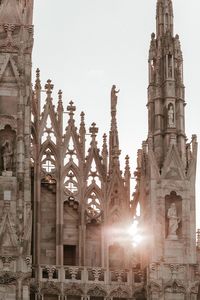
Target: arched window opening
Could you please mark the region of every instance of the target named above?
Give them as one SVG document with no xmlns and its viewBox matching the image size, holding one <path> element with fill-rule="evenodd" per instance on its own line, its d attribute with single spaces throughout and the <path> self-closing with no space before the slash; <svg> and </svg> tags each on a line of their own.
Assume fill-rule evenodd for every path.
<svg viewBox="0 0 200 300">
<path fill-rule="evenodd" d="M 55 157 L 51 150 L 48 148 L 47 148 L 44 153 L 42 157 L 41 163 L 42 167 L 42 171 L 46 174 L 50 174 L 54 173 L 56 169 L 55 164 Z"/>
<path fill-rule="evenodd" d="M 72 137 L 71 137 L 68 144 L 64 159 L 64 165 L 66 165 L 70 162 L 72 162 L 76 165 L 77 165 L 78 167 L 79 163 L 77 152 Z"/>
<path fill-rule="evenodd" d="M 94 159 L 93 158 L 90 170 L 88 175 L 87 184 L 88 186 L 92 184 L 96 184 L 100 189 L 101 187 L 101 181 L 99 173 L 97 169 L 96 163 Z"/>
<path fill-rule="evenodd" d="M 103 212 L 101 205 L 101 201 L 100 200 L 95 192 L 92 192 L 88 198 L 86 202 L 86 218 L 88 223 L 93 222 L 100 223 L 102 222 Z"/>
<path fill-rule="evenodd" d="M 66 177 L 65 175 L 64 184 L 64 191 L 66 195 L 71 196 L 76 196 L 78 193 L 78 180 L 76 176 L 72 170 L 70 169 L 67 173 Z"/>
<path fill-rule="evenodd" d="M 41 139 L 43 144 L 46 140 L 51 140 L 55 145 L 56 143 L 56 135 L 54 129 L 53 129 L 51 120 L 49 114 L 46 121 L 46 125 L 44 131 L 42 135 L 42 138 Z"/>
</svg>

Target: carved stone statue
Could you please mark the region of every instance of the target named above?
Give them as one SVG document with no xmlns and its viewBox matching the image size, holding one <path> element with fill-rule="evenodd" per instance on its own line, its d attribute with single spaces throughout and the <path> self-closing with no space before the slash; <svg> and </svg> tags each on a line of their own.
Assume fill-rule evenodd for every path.
<svg viewBox="0 0 200 300">
<path fill-rule="evenodd" d="M 111 91 L 111 112 L 116 112 L 117 100 L 117 94 L 118 94 L 120 90 L 118 90 L 117 92 L 116 87 L 117 86 L 113 85 Z"/>
<path fill-rule="evenodd" d="M 177 235 L 177 231 L 179 224 L 180 220 L 178 216 L 177 215 L 176 203 L 172 203 L 169 208 L 167 213 L 167 217 L 169 220 L 168 235 L 168 239 L 170 239 L 174 240 L 178 239 Z"/>
<path fill-rule="evenodd" d="M 170 127 L 174 127 L 175 126 L 174 119 L 174 109 L 172 103 L 169 107 L 168 112 L 168 126 Z"/>
<path fill-rule="evenodd" d="M 3 170 L 6 171 L 11 171 L 12 169 L 13 152 L 12 150 L 11 143 L 9 140 L 5 140 L 3 144 L 2 145 L 2 150 L 3 166 Z"/>
</svg>

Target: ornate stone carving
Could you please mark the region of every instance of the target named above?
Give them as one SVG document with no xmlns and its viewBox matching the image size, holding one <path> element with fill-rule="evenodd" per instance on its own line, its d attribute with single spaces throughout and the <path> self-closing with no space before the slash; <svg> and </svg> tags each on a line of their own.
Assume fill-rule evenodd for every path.
<svg viewBox="0 0 200 300">
<path fill-rule="evenodd" d="M 11 272 L 4 272 L 0 274 L 0 284 L 11 284 L 16 283 L 17 276 L 15 276 L 17 275 Z"/>
<path fill-rule="evenodd" d="M 113 290 L 110 294 L 111 297 L 122 298 L 130 298 L 129 292 L 125 289 L 121 287 L 117 287 L 119 288 Z"/>
<path fill-rule="evenodd" d="M 184 294 L 186 293 L 186 289 L 182 284 L 182 283 L 176 280 L 172 280 L 168 282 L 165 287 L 165 292 L 177 294 L 176 293 Z"/>
<path fill-rule="evenodd" d="M 151 293 L 160 293 L 162 289 L 161 287 L 157 282 L 151 281 L 149 285 L 149 290 L 150 288 Z"/>
<path fill-rule="evenodd" d="M 79 272 L 79 268 L 77 267 L 69 267 L 68 269 L 71 276 L 72 281 L 73 280 L 76 280 L 76 278 Z"/>
<path fill-rule="evenodd" d="M 99 281 L 101 275 L 103 275 L 103 269 L 101 268 L 94 268 L 93 267 L 92 272 L 94 279 L 94 281 L 97 281 L 95 282 Z"/>
<path fill-rule="evenodd" d="M 32 257 L 30 256 L 26 256 L 24 259 L 28 267 L 31 266 L 32 261 Z"/>
<path fill-rule="evenodd" d="M 5 271 L 9 271 L 10 265 L 11 263 L 15 258 L 11 256 L 2 256 L 0 257 L 3 263 L 3 268 Z"/>
<path fill-rule="evenodd" d="M 124 277 L 125 273 L 124 270 L 116 270 L 115 273 L 117 280 L 119 283 L 123 282 Z"/>
<path fill-rule="evenodd" d="M 59 295 L 61 293 L 60 284 L 57 284 L 51 281 L 47 281 L 49 282 L 46 282 L 43 284 L 41 289 L 40 292 L 43 295 L 47 294 L 50 295 L 48 294 L 53 295 Z"/>
<path fill-rule="evenodd" d="M 105 290 L 102 289 L 102 287 L 95 285 L 97 286 L 93 286 L 95 287 L 89 289 L 87 293 L 88 295 L 96 297 L 106 297 L 107 294 Z"/>
<path fill-rule="evenodd" d="M 48 266 L 48 264 L 45 268 L 46 272 L 47 270 L 49 280 L 52 280 L 53 278 L 53 276 L 56 270 L 56 267 L 54 266 Z"/>
<path fill-rule="evenodd" d="M 81 285 L 73 283 L 74 284 L 64 285 L 64 294 L 67 295 L 82 296 L 84 293 Z"/>
<path fill-rule="evenodd" d="M 185 270 L 185 267 L 183 265 L 177 264 L 170 264 L 169 267 L 171 272 L 171 276 L 172 280 L 176 280 L 180 271 L 183 270 Z"/>
<path fill-rule="evenodd" d="M 4 126 L 11 126 L 9 127 L 13 129 L 16 130 L 17 124 L 17 123 L 16 119 L 12 116 L 2 115 L 1 117 L 0 130 L 2 130 L 6 127 Z"/>
</svg>

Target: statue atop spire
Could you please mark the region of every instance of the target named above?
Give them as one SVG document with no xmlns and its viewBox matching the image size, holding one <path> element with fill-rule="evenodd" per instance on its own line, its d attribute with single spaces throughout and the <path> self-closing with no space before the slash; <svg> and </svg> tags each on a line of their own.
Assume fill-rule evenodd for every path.
<svg viewBox="0 0 200 300">
<path fill-rule="evenodd" d="M 117 97 L 118 99 L 117 94 L 118 94 L 120 90 L 116 90 L 116 85 L 113 85 L 111 91 L 111 115 L 112 113 L 112 112 L 116 112 L 117 102 Z"/>
<path fill-rule="evenodd" d="M 109 142 L 110 144 L 110 168 L 114 167 L 113 166 L 112 164 L 117 160 L 117 164 L 115 165 L 119 166 L 118 161 L 120 153 L 119 146 L 119 142 L 117 124 L 116 114 L 117 112 L 117 102 L 118 98 L 117 94 L 121 91 L 116 89 L 116 85 L 113 85 L 111 89 L 111 125 Z"/>
</svg>

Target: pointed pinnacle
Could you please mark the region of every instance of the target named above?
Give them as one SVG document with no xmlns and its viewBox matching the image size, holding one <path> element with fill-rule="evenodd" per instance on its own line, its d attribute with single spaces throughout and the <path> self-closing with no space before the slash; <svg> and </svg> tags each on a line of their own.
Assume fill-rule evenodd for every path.
<svg viewBox="0 0 200 300">
<path fill-rule="evenodd" d="M 103 144 L 107 144 L 107 137 L 106 133 L 104 133 L 103 138 Z"/>
<path fill-rule="evenodd" d="M 95 138 L 98 132 L 98 127 L 96 127 L 96 123 L 93 122 L 91 125 L 90 129 L 89 127 L 89 132 L 90 132 L 92 137 Z"/>
<path fill-rule="evenodd" d="M 63 107 L 62 96 L 62 92 L 63 91 L 59 90 L 58 95 L 58 103 L 57 112 L 59 110 L 63 111 Z"/>
<path fill-rule="evenodd" d="M 126 164 L 126 166 L 129 166 L 129 156 L 127 154 L 125 158 Z"/>
<path fill-rule="evenodd" d="M 58 92 L 58 96 L 59 102 L 62 102 L 62 90 L 59 90 Z"/>
<path fill-rule="evenodd" d="M 68 111 L 71 118 L 73 117 L 74 113 L 76 110 L 76 106 L 75 106 L 73 101 L 71 100 L 69 103 L 68 107 L 67 105 L 67 111 Z"/>
<path fill-rule="evenodd" d="M 35 85 L 35 89 L 41 89 L 40 73 L 40 69 L 38 67 L 36 70 L 36 76 Z"/>
<path fill-rule="evenodd" d="M 47 83 L 45 86 L 46 92 L 49 97 L 52 93 L 52 89 L 53 91 L 54 86 L 55 85 L 51 84 L 51 80 L 49 79 L 48 78 Z"/>
<path fill-rule="evenodd" d="M 81 117 L 81 124 L 84 125 L 85 117 L 85 113 L 82 111 L 80 115 Z"/>
</svg>

